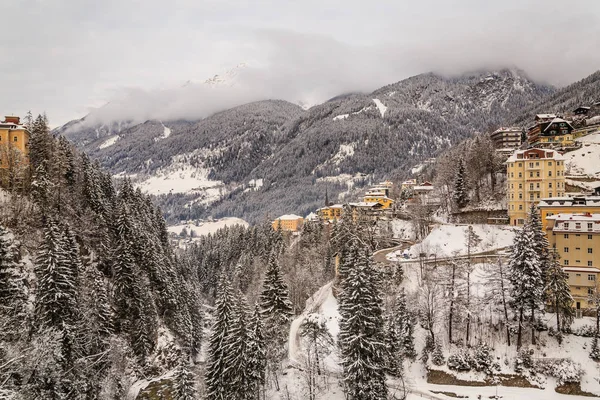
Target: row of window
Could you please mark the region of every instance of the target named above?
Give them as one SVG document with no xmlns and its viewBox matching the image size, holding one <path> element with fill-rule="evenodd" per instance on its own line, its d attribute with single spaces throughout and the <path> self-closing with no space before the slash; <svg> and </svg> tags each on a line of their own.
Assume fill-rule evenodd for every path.
<svg viewBox="0 0 600 400">
<path fill-rule="evenodd" d="M 559 176 L 563 176 L 565 172 L 561 171 L 557 171 L 556 174 L 557 178 Z M 535 173 L 535 177 L 541 177 L 540 172 L 541 171 L 536 171 Z M 532 178 L 534 177 L 534 172 L 532 171 L 529 172 L 529 177 Z M 552 171 L 548 171 L 548 177 L 552 177 L 553 176 Z M 520 171 L 518 174 L 518 178 L 522 178 L 524 176 L 523 175 Z M 514 174 L 512 171 L 510 174 L 510 178 L 514 178 Z"/>
<path fill-rule="evenodd" d="M 561 186 L 561 184 L 563 188 L 565 185 L 564 183 L 560 182 L 556 182 L 556 188 L 560 188 Z M 534 184 L 532 183 L 530 183 L 529 190 L 533 190 L 534 188 Z M 553 184 L 552 182 L 548 182 L 548 188 L 553 188 Z M 518 184 L 518 189 L 522 189 L 523 188 L 523 184 L 521 183 Z M 536 183 L 536 188 L 539 189 L 540 189 L 540 182 Z M 512 189 L 514 189 L 514 185 L 512 182 L 510 185 L 511 190 Z"/>
<path fill-rule="evenodd" d="M 592 229 L 593 231 L 593 223 L 587 223 L 587 230 L 591 231 Z M 579 222 L 575 222 L 575 229 L 581 229 L 582 224 Z M 568 229 L 570 225 L 570 223 L 568 222 L 564 222 L 563 225 L 565 229 Z"/>
<path fill-rule="evenodd" d="M 592 254 L 593 252 L 593 248 L 587 248 L 587 252 L 588 254 Z M 564 249 L 563 249 L 565 253 L 568 253 L 569 251 L 569 247 L 564 247 Z M 578 247 L 574 248 L 577 250 L 582 250 Z"/>
<path fill-rule="evenodd" d="M 13 139 L 14 142 L 18 142 L 18 137 L 16 136 L 14 136 Z M 2 137 L 0 135 L 0 141 L 2 141 Z"/>
<path fill-rule="evenodd" d="M 593 239 L 593 235 L 589 234 L 588 233 L 587 237 L 590 241 L 591 240 Z M 564 234 L 564 238 L 567 239 L 569 238 L 569 234 Z M 576 237 L 580 237 L 580 234 L 576 234 Z"/>
<path fill-rule="evenodd" d="M 533 162 L 529 162 L 528 165 L 529 168 L 533 168 L 534 166 L 539 167 L 540 165 L 539 161 L 538 161 L 534 164 Z M 519 167 L 523 167 L 523 163 L 521 162 L 520 162 L 516 164 Z M 556 161 L 556 165 L 558 166 L 562 165 L 561 162 L 562 161 Z M 548 161 L 547 164 L 548 166 L 552 166 L 552 161 Z M 515 163 L 511 163 L 510 162 L 509 167 L 513 167 Z"/>
<path fill-rule="evenodd" d="M 588 274 L 587 276 L 587 280 L 590 281 L 595 281 L 596 279 L 596 275 L 594 274 Z M 578 273 L 577 272 L 576 277 L 581 277 L 581 275 L 582 274 Z"/>
</svg>

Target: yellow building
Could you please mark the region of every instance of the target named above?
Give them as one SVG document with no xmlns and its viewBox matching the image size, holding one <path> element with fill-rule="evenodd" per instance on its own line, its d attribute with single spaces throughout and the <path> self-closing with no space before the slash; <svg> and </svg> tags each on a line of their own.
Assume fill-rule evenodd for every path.
<svg viewBox="0 0 600 400">
<path fill-rule="evenodd" d="M 596 214 L 600 214 L 600 196 L 589 196 L 587 197 L 574 197 L 546 198 L 541 200 L 538 205 L 540 212 L 542 222 L 542 226 L 548 229 L 549 222 L 548 218 L 558 214 L 581 214 L 585 213 Z"/>
<path fill-rule="evenodd" d="M 600 268 L 600 214 L 592 214 L 588 213 L 578 214 L 567 213 L 548 216 L 547 220 L 546 231 L 551 248 L 555 251 L 564 270 L 569 276 L 568 280 L 575 303 L 575 309 L 585 309 L 591 307 L 589 297 L 597 288 Z"/>
<path fill-rule="evenodd" d="M 317 214 L 322 220 L 327 221 L 337 221 L 342 217 L 343 213 L 343 205 L 339 204 L 331 205 L 332 206 L 323 207 L 317 210 Z"/>
<path fill-rule="evenodd" d="M 29 149 L 28 145 L 29 141 L 29 133 L 25 127 L 21 125 L 19 117 L 10 116 L 6 116 L 4 121 L 0 122 L 0 168 L 6 169 L 12 166 L 16 162 L 27 164 L 28 160 L 28 155 Z"/>
<path fill-rule="evenodd" d="M 383 209 L 386 209 L 392 206 L 394 202 L 391 198 L 389 198 L 386 192 L 382 190 L 378 189 L 369 190 L 364 196 L 362 201 L 365 203 L 377 203 L 381 204 Z"/>
<path fill-rule="evenodd" d="M 537 204 L 541 199 L 556 196 L 564 196 L 565 188 L 564 166 L 565 158 L 555 150 L 550 150 L 533 148 L 526 150 L 519 150 L 513 153 L 506 162 L 507 166 L 507 192 L 508 214 L 511 225 L 522 225 L 526 219 L 532 203 Z"/>
<path fill-rule="evenodd" d="M 284 215 L 276 219 L 272 222 L 272 226 L 274 230 L 278 230 L 290 232 L 298 232 L 301 230 L 304 223 L 304 218 L 300 216 L 291 214 L 292 215 Z"/>
</svg>

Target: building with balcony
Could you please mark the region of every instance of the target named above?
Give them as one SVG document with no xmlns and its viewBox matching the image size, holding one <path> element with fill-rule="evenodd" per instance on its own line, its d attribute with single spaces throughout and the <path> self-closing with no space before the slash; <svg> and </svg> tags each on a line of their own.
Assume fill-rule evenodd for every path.
<svg viewBox="0 0 600 400">
<path fill-rule="evenodd" d="M 564 196 L 565 188 L 564 166 L 565 158 L 555 150 L 550 150 L 533 148 L 525 150 L 517 150 L 507 159 L 507 194 L 508 214 L 511 225 L 523 225 L 527 217 L 528 212 L 532 204 L 538 204 L 541 199 L 556 196 Z"/>
<path fill-rule="evenodd" d="M 546 231 L 551 249 L 557 254 L 564 271 L 569 275 L 568 281 L 575 303 L 576 310 L 590 308 L 589 296 L 598 288 L 598 282 L 600 271 L 600 214 L 582 213 L 561 213 L 546 217 Z"/>
<path fill-rule="evenodd" d="M 496 149 L 514 149 L 519 148 L 522 142 L 523 130 L 518 127 L 501 127 L 489 135 Z"/>
</svg>

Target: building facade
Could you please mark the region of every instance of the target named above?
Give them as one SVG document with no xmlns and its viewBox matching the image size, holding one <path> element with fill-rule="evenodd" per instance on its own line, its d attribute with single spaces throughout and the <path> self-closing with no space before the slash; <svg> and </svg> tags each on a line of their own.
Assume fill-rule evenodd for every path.
<svg viewBox="0 0 600 400">
<path fill-rule="evenodd" d="M 542 226 L 548 229 L 549 217 L 560 214 L 581 214 L 585 213 L 594 214 L 600 214 L 600 196 L 590 196 L 586 197 L 567 197 L 545 198 L 538 203 L 538 208 L 540 212 L 542 222 Z"/>
<path fill-rule="evenodd" d="M 574 144 L 572 132 L 574 129 L 570 122 L 558 117 L 555 117 L 548 121 L 547 117 L 553 116 L 540 114 L 545 118 L 537 118 L 541 115 L 536 116 L 536 124 L 529 129 L 528 134 L 528 141 L 530 145 L 537 147 L 566 147 L 571 146 Z"/>
<path fill-rule="evenodd" d="M 300 216 L 291 214 L 293 215 L 284 215 L 276 219 L 272 222 L 272 226 L 274 230 L 278 230 L 290 232 L 298 232 L 301 230 L 304 223 L 304 218 Z"/>
<path fill-rule="evenodd" d="M 557 254 L 564 271 L 569 275 L 568 281 L 575 303 L 575 309 L 584 309 L 592 307 L 589 298 L 598 287 L 598 280 L 600 272 L 600 214 L 582 213 L 578 214 L 568 213 L 561 213 L 547 217 L 546 231 L 551 249 Z"/>
<path fill-rule="evenodd" d="M 556 196 L 564 196 L 565 188 L 564 165 L 565 159 L 558 151 L 533 148 L 526 150 L 516 150 L 507 161 L 507 194 L 508 214 L 511 225 L 523 225 L 527 217 L 528 211 L 532 204 L 538 204 L 541 199 Z"/>
<path fill-rule="evenodd" d="M 497 149 L 505 149 L 510 148 L 515 149 L 520 147 L 522 140 L 523 130 L 518 127 L 501 127 L 489 135 L 494 144 Z"/>
<path fill-rule="evenodd" d="M 23 165 L 28 165 L 29 145 L 29 132 L 20 122 L 19 117 L 10 116 L 6 116 L 4 121 L 0 122 L 0 168 L 4 169 L 9 168 L 17 163 Z"/>
</svg>

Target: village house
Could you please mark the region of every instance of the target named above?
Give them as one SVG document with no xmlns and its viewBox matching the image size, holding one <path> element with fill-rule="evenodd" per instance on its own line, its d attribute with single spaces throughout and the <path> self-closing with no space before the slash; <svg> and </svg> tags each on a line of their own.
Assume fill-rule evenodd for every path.
<svg viewBox="0 0 600 400">
<path fill-rule="evenodd" d="M 545 198 L 540 201 L 538 205 L 540 212 L 543 227 L 547 227 L 549 217 L 559 214 L 580 214 L 585 213 L 596 214 L 600 214 L 600 196 L 578 196 L 576 197 L 567 197 Z"/>
<path fill-rule="evenodd" d="M 574 307 L 580 311 L 593 306 L 588 298 L 598 289 L 598 279 L 600 263 L 600 214 L 582 213 L 561 213 L 547 217 L 546 231 L 551 249 L 556 253 L 564 270 L 568 275 L 568 282 L 575 302 Z"/>
<path fill-rule="evenodd" d="M 322 221 L 327 221 L 331 222 L 336 221 L 342 218 L 343 212 L 343 205 L 339 204 L 328 206 L 317 209 L 317 214 Z"/>
<path fill-rule="evenodd" d="M 522 142 L 522 138 L 523 132 L 522 128 L 516 127 L 501 127 L 489 135 L 496 149 L 514 149 L 519 148 Z"/>
<path fill-rule="evenodd" d="M 28 164 L 29 145 L 29 139 L 30 135 L 28 130 L 20 123 L 20 118 L 15 116 L 6 116 L 4 121 L 0 122 L 0 168 L 5 169 L 12 167 L 17 164 L 24 165 Z"/>
<path fill-rule="evenodd" d="M 508 214 L 511 225 L 523 225 L 532 203 L 537 204 L 541 199 L 556 196 L 564 196 L 565 188 L 564 165 L 565 159 L 558 151 L 533 148 L 525 150 L 516 150 L 506 162 L 507 168 L 507 192 Z"/>
<path fill-rule="evenodd" d="M 377 203 L 381 204 L 383 209 L 389 208 L 393 205 L 394 201 L 389 197 L 389 188 L 375 188 L 368 190 L 365 194 L 363 198 L 363 203 Z"/>
<path fill-rule="evenodd" d="M 286 232 L 298 232 L 301 230 L 304 223 L 304 218 L 300 216 L 291 214 L 289 215 L 284 215 L 276 219 L 272 222 L 272 226 L 274 230 L 280 230 Z"/>
<path fill-rule="evenodd" d="M 528 142 L 531 146 L 540 147 L 564 147 L 573 146 L 573 136 L 571 133 L 574 129 L 570 122 L 555 116 L 551 119 L 548 119 L 554 115 L 551 114 L 540 114 L 536 116 L 535 125 L 530 128 L 528 132 Z"/>
</svg>

